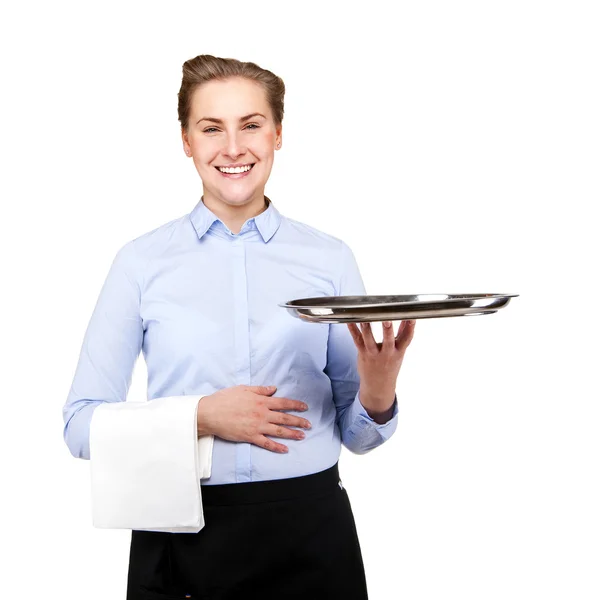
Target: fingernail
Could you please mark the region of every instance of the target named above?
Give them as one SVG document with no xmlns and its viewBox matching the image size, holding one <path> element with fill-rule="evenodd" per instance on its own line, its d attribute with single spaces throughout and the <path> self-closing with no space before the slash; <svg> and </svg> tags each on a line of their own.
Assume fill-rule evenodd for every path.
<svg viewBox="0 0 600 600">
<path fill-rule="evenodd" d="M 391 322 L 387 321 L 385 321 L 384 324 L 385 327 L 389 328 L 391 326 Z"/>
</svg>

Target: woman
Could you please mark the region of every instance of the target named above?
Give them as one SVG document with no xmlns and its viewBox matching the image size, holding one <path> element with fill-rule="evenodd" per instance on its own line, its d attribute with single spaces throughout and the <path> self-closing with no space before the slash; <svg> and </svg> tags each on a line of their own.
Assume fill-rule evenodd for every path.
<svg viewBox="0 0 600 600">
<path fill-rule="evenodd" d="M 291 317 L 278 303 L 301 297 L 366 294 L 352 250 L 341 240 L 281 215 L 264 193 L 276 150 L 281 149 L 284 87 L 282 79 L 252 63 L 201 55 L 184 63 L 178 104 L 184 153 L 192 159 L 203 183 L 203 196 L 191 212 L 129 242 L 116 255 L 88 327 L 74 381 L 64 411 L 66 441 L 74 457 L 89 458 L 89 426 L 93 410 L 104 402 L 124 402 L 139 351 L 143 350 L 148 369 L 148 399 L 180 395 L 202 395 L 197 410 L 198 435 L 214 435 L 211 476 L 201 481 L 205 526 L 196 534 L 132 530 L 127 598 L 134 599 L 344 598 L 348 600 L 368 598 L 360 547 L 348 495 L 341 482 L 337 465 L 342 445 L 362 455 L 388 440 L 397 425 L 396 381 L 405 351 L 413 337 L 414 321 L 403 321 L 395 338 L 391 322 L 385 324 L 383 343 L 376 343 L 369 324 L 311 324 Z"/>
</svg>

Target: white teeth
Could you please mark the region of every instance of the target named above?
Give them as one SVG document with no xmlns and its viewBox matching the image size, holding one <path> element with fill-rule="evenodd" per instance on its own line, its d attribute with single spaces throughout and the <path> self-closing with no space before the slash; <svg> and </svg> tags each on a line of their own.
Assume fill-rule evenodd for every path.
<svg viewBox="0 0 600 600">
<path fill-rule="evenodd" d="M 251 169 L 251 165 L 247 165 L 245 166 L 232 168 L 224 167 L 218 167 L 218 170 L 225 173 L 240 173 L 248 171 Z"/>
</svg>

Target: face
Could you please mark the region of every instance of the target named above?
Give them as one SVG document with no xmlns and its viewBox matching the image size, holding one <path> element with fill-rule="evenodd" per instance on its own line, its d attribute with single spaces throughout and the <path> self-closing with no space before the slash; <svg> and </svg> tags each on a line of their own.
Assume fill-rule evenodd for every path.
<svg viewBox="0 0 600 600">
<path fill-rule="evenodd" d="M 206 204 L 218 202 L 233 206 L 247 205 L 255 203 L 258 208 L 264 206 L 264 190 L 272 168 L 276 146 L 281 140 L 281 126 L 275 125 L 266 94 L 261 85 L 243 78 L 231 78 L 224 81 L 211 81 L 203 84 L 195 90 L 192 97 L 188 131 L 182 133 L 184 149 L 191 156 L 203 183 L 204 200 Z M 239 173 L 223 173 L 218 168 L 233 165 L 252 166 L 250 170 Z"/>
</svg>

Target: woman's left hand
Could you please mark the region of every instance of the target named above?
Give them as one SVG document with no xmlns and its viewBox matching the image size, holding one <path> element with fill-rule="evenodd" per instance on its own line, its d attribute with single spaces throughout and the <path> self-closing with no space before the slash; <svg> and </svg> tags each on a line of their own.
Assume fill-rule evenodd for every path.
<svg viewBox="0 0 600 600">
<path fill-rule="evenodd" d="M 383 321 L 383 343 L 377 343 L 373 335 L 370 322 L 360 323 L 360 329 L 356 323 L 346 323 L 358 350 L 357 368 L 360 378 L 360 394 L 361 402 L 369 413 L 380 414 L 390 409 L 395 396 L 396 382 L 405 353 L 414 335 L 416 320 L 405 320 L 401 322 L 397 336 L 394 336 L 394 329 L 391 321 Z"/>
</svg>

